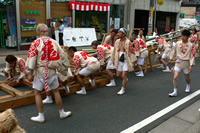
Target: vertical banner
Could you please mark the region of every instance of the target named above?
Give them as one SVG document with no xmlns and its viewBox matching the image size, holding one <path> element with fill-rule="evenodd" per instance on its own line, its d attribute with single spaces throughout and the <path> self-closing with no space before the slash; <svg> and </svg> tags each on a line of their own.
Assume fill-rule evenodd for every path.
<svg viewBox="0 0 200 133">
<path fill-rule="evenodd" d="M 170 16 L 167 16 L 166 19 L 165 32 L 170 32 Z"/>
<path fill-rule="evenodd" d="M 16 14 L 14 6 L 8 5 L 7 7 L 6 5 L 7 11 L 7 15 L 9 27 L 10 33 L 10 35 L 16 35 L 16 18 L 15 14 Z"/>
<path fill-rule="evenodd" d="M 148 27 L 148 35 L 151 35 L 152 31 L 153 19 L 153 8 L 150 8 L 149 12 L 149 16 Z"/>
</svg>

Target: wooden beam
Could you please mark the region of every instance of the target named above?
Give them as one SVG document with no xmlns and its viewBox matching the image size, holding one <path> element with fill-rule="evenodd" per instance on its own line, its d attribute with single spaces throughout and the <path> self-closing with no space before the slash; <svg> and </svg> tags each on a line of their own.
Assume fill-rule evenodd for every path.
<svg viewBox="0 0 200 133">
<path fill-rule="evenodd" d="M 24 93 L 12 87 L 7 84 L 3 83 L 4 84 L 0 84 L 0 88 L 6 92 L 12 95 L 13 96 L 17 96 L 15 95 L 19 96 L 23 96 L 24 94 Z"/>
<path fill-rule="evenodd" d="M 22 82 L 22 84 L 32 87 L 33 83 L 29 81 L 27 80 L 29 79 L 23 79 Z"/>
</svg>

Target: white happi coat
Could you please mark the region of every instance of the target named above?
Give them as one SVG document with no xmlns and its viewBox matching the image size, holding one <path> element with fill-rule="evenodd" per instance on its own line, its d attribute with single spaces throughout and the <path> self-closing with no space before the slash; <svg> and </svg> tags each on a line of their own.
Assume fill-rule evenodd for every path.
<svg viewBox="0 0 200 133">
<path fill-rule="evenodd" d="M 158 41 L 158 49 L 160 53 L 161 56 L 163 53 L 168 54 L 169 54 L 169 53 L 171 50 L 171 46 L 167 41 L 166 42 L 164 38 L 160 38 Z"/>
<path fill-rule="evenodd" d="M 113 38 L 112 39 L 111 35 L 107 35 L 109 36 L 106 36 L 104 43 L 104 44 L 108 44 L 114 46 L 114 44 L 118 38 L 118 36 L 116 36 Z"/>
<path fill-rule="evenodd" d="M 197 34 L 193 34 L 195 35 L 192 35 L 190 39 L 189 39 L 191 43 L 193 43 L 195 46 L 198 45 L 198 39 Z"/>
<path fill-rule="evenodd" d="M 6 62 L 6 69 L 5 67 L 4 71 L 11 74 L 15 74 L 12 76 L 17 76 L 15 75 L 19 73 L 20 76 L 18 77 L 21 79 L 25 77 L 26 75 L 25 60 L 23 58 L 17 57 L 16 56 L 17 60 L 15 66 L 11 66 L 10 64 Z"/>
<path fill-rule="evenodd" d="M 147 47 L 145 43 L 142 39 L 138 38 L 139 39 L 134 40 L 134 44 L 135 48 L 134 46 L 135 50 L 136 56 L 143 58 L 146 58 L 148 55 L 148 51 Z"/>
<path fill-rule="evenodd" d="M 67 71 L 70 66 L 69 67 L 69 62 L 67 57 L 65 53 L 58 43 L 54 40 L 50 38 L 49 40 L 48 47 L 48 77 L 46 78 L 50 78 L 53 76 L 58 72 L 65 76 L 67 76 L 68 72 Z M 43 39 L 45 39 L 45 43 L 47 41 L 47 37 L 44 38 L 40 38 L 32 42 L 31 46 L 30 47 L 27 60 L 27 64 L 26 65 L 28 69 L 30 69 L 34 70 L 35 74 L 36 77 L 41 78 L 45 78 L 45 71 L 46 53 L 46 46 L 43 42 Z"/>
<path fill-rule="evenodd" d="M 133 64 L 137 59 L 135 53 L 135 49 L 134 49 L 132 44 L 130 40 L 127 38 L 126 37 L 125 44 L 125 48 L 124 46 L 126 55 L 126 59 L 128 66 L 128 71 L 132 71 L 134 70 L 133 65 Z M 119 49 L 120 43 L 120 39 L 118 39 L 115 43 L 113 52 L 111 56 L 111 60 L 114 64 L 115 69 L 119 68 L 118 67 L 119 61 L 119 57 L 120 47 Z"/>
<path fill-rule="evenodd" d="M 96 58 L 91 55 L 88 54 L 83 52 L 75 52 L 74 55 L 73 60 L 75 65 L 74 70 L 75 75 L 77 75 L 81 69 L 86 67 L 91 63 L 94 61 L 94 62 L 98 62 Z M 89 67 L 89 69 L 87 70 L 92 71 L 96 69 L 96 68 Z M 96 67 L 95 64 L 92 64 L 90 64 L 95 66 L 93 67 Z"/>
<path fill-rule="evenodd" d="M 97 50 L 97 56 L 100 63 L 100 65 L 104 65 L 104 64 L 108 63 L 109 60 L 113 51 L 114 47 L 110 45 L 106 44 L 100 44 L 102 45 L 98 45 Z"/>
<path fill-rule="evenodd" d="M 193 44 L 189 42 L 188 43 L 183 45 L 183 42 L 182 41 L 178 41 L 175 46 L 172 50 L 172 51 L 169 56 L 170 59 L 173 59 L 173 57 L 176 57 L 176 61 L 175 66 L 177 66 L 181 68 L 188 68 L 193 65 L 195 65 L 195 49 L 194 44 Z"/>
</svg>

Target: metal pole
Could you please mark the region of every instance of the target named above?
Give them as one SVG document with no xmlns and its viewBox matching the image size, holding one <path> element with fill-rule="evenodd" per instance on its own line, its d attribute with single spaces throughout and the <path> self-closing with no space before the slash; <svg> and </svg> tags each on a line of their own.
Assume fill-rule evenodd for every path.
<svg viewBox="0 0 200 133">
<path fill-rule="evenodd" d="M 107 33 L 109 33 L 110 20 L 110 11 L 108 11 L 107 14 Z"/>
<path fill-rule="evenodd" d="M 17 42 L 17 50 L 19 51 L 20 50 L 21 40 L 21 35 L 20 22 L 20 9 L 19 0 L 15 0 L 16 10 L 16 23 L 17 37 L 16 36 Z"/>
<path fill-rule="evenodd" d="M 72 24 L 73 22 L 72 28 L 75 28 L 75 9 L 72 9 Z"/>
<path fill-rule="evenodd" d="M 156 23 L 156 12 L 157 4 L 157 0 L 154 0 L 154 12 L 155 10 L 154 15 L 154 31 L 155 33 Z"/>
</svg>

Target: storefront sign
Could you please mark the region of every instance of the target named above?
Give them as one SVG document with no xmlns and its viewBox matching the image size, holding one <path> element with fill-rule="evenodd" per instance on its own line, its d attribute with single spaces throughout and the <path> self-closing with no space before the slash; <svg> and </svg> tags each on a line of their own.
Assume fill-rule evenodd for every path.
<svg viewBox="0 0 200 133">
<path fill-rule="evenodd" d="M 30 24 L 28 25 L 36 24 L 36 19 L 21 19 L 21 24 Z"/>
<path fill-rule="evenodd" d="M 93 41 L 96 40 L 97 40 L 95 29 L 96 28 L 65 28 L 64 31 L 63 39 L 64 45 L 69 47 L 70 46 L 90 46 Z"/>
<path fill-rule="evenodd" d="M 167 16 L 166 19 L 165 32 L 170 32 L 170 16 Z"/>
</svg>

